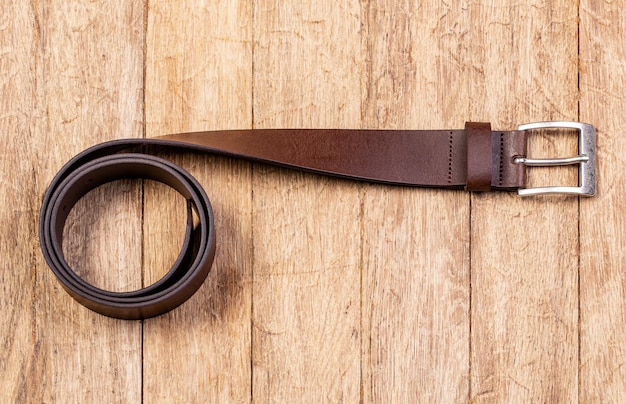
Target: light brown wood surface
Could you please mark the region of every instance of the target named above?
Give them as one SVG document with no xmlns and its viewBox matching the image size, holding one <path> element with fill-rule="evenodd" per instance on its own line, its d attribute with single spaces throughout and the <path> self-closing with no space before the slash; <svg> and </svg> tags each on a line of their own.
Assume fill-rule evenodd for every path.
<svg viewBox="0 0 626 404">
<path fill-rule="evenodd" d="M 416 2 L 407 0 L 286 2 L 277 0 L 28 2 L 9 0 L 0 2 L 0 260 L 0 402 L 434 402 L 626 402 L 626 220 L 625 153 L 626 21 L 623 2 Z M 168 314 L 141 322 L 110 319 L 86 310 L 66 294 L 45 264 L 38 245 L 38 214 L 43 193 L 55 173 L 71 156 L 100 141 L 195 130 L 290 127 L 415 129 L 462 128 L 466 120 L 489 121 L 494 128 L 510 129 L 519 123 L 551 119 L 590 121 L 598 130 L 598 195 L 590 199 L 555 197 L 521 199 L 511 194 L 416 189 L 357 183 L 214 156 L 174 153 L 165 156 L 189 170 L 206 188 L 216 215 L 218 253 L 208 280 L 188 302 Z M 120 181 L 97 189 L 81 201 L 70 216 L 64 249 L 70 263 L 86 280 L 110 290 L 132 290 L 157 280 L 177 257 L 184 230 L 184 201 L 164 186 L 148 181 Z M 576 152 L 576 140 L 569 134 L 537 133 L 530 139 L 533 156 L 569 155 Z M 532 169 L 530 183 L 577 182 L 572 169 Z"/>
</svg>

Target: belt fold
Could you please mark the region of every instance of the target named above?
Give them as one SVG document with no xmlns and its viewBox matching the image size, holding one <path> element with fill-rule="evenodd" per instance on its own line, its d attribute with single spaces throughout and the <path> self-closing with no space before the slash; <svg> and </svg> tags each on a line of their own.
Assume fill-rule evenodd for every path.
<svg viewBox="0 0 626 404">
<path fill-rule="evenodd" d="M 467 123 L 465 130 L 357 130 L 335 129 L 260 129 L 182 133 L 147 139 L 123 139 L 98 144 L 82 152 L 68 162 L 54 178 L 44 196 L 40 219 L 40 242 L 44 257 L 66 291 L 81 304 L 101 314 L 122 319 L 144 319 L 162 314 L 180 305 L 195 293 L 209 273 L 215 251 L 215 234 L 211 204 L 204 190 L 188 172 L 168 161 L 145 152 L 144 146 L 171 147 L 202 151 L 334 176 L 387 184 L 485 191 L 490 189 L 515 190 L 525 187 L 525 171 L 523 165 L 513 164 L 513 156 L 526 156 L 526 136 L 524 131 L 492 132 L 488 124 Z M 188 225 L 181 254 L 167 274 L 156 283 L 133 292 L 111 292 L 90 285 L 78 276 L 67 264 L 62 251 L 63 229 L 70 210 L 89 191 L 105 183 L 124 178 L 141 178 L 159 181 L 173 188 L 188 200 Z M 198 227 L 193 228 L 192 211 L 199 215 Z"/>
</svg>

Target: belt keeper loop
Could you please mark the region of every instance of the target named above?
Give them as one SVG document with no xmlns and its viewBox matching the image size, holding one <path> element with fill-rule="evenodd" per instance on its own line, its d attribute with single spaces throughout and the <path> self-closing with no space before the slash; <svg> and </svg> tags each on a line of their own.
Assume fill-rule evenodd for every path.
<svg viewBox="0 0 626 404">
<path fill-rule="evenodd" d="M 474 122 L 466 122 L 465 126 L 467 143 L 467 178 L 465 191 L 489 191 L 491 188 L 492 174 L 492 135 L 490 123 Z"/>
</svg>

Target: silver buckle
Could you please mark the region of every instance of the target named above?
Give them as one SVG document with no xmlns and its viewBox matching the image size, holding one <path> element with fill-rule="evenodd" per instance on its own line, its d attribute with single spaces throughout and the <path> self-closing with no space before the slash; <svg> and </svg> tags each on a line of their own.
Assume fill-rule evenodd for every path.
<svg viewBox="0 0 626 404">
<path fill-rule="evenodd" d="M 523 157 L 514 157 L 514 163 L 529 166 L 551 166 L 577 164 L 579 165 L 579 187 L 554 186 L 534 188 L 519 189 L 517 193 L 521 196 L 527 196 L 543 194 L 565 194 L 578 195 L 588 197 L 595 195 L 596 187 L 595 162 L 595 127 L 586 123 L 563 121 L 552 121 L 550 122 L 541 122 L 519 125 L 518 130 L 526 131 L 538 129 L 553 128 L 570 128 L 579 130 L 579 155 L 575 157 L 543 159 L 535 159 Z"/>
</svg>

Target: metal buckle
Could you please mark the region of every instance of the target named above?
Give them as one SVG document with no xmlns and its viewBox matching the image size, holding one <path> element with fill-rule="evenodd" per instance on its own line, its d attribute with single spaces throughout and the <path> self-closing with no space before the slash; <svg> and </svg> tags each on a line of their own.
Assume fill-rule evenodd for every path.
<svg viewBox="0 0 626 404">
<path fill-rule="evenodd" d="M 579 155 L 575 157 L 543 159 L 535 159 L 523 157 L 514 157 L 514 163 L 529 166 L 553 166 L 562 165 L 579 164 L 579 187 L 554 186 L 520 189 L 518 191 L 518 195 L 523 196 L 527 196 L 543 194 L 568 194 L 589 197 L 595 195 L 596 187 L 595 164 L 595 127 L 586 123 L 563 121 L 552 121 L 550 122 L 541 122 L 519 125 L 518 130 L 526 131 L 538 129 L 553 128 L 570 128 L 579 130 Z"/>
</svg>

